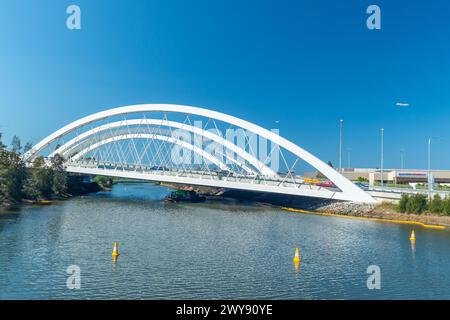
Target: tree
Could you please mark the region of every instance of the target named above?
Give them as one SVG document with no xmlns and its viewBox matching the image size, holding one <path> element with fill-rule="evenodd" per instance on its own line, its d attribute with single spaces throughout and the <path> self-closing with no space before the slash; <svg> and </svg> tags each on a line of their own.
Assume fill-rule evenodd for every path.
<svg viewBox="0 0 450 320">
<path fill-rule="evenodd" d="M 31 184 L 33 191 L 33 195 L 37 198 L 41 197 L 44 198 L 50 198 L 53 192 L 52 188 L 53 184 L 53 174 L 52 169 L 46 166 L 45 161 L 43 157 L 38 157 L 33 161 L 33 165 L 31 179 Z"/>
<path fill-rule="evenodd" d="M 25 153 L 32 149 L 32 145 L 33 146 L 31 142 L 27 142 L 23 148 L 23 153 Z"/>
<path fill-rule="evenodd" d="M 409 197 L 406 206 L 406 212 L 411 213 L 420 214 L 427 209 L 427 196 L 422 194 L 416 194 L 414 195 Z"/>
<path fill-rule="evenodd" d="M 0 131 L 0 150 L 7 148 L 6 147 L 2 142 L 1 139 L 2 141 L 2 134 Z"/>
<path fill-rule="evenodd" d="M 23 193 L 22 189 L 26 180 L 26 170 L 25 165 L 20 157 L 15 153 L 0 149 L 0 195 L 4 198 L 11 201 L 19 201 L 23 198 Z"/>
<path fill-rule="evenodd" d="M 406 194 L 402 194 L 401 198 L 398 205 L 398 211 L 402 213 L 406 212 L 407 210 L 407 205 L 409 198 L 410 197 Z"/>
<path fill-rule="evenodd" d="M 51 166 L 48 166 L 44 158 L 40 157 L 36 158 L 33 163 L 31 169 L 27 169 L 20 155 L 21 151 L 26 152 L 32 148 L 32 143 L 27 143 L 23 149 L 20 140 L 17 136 L 12 137 L 11 150 L 7 150 L 5 145 L 1 141 L 1 132 L 0 134 L 0 202 L 6 201 L 8 203 L 21 201 L 24 198 L 34 199 L 43 198 L 50 198 L 54 195 L 60 196 L 64 195 L 67 189 L 67 179 L 64 166 L 64 160 L 62 156 L 58 155 L 52 158 Z"/>
<path fill-rule="evenodd" d="M 112 187 L 114 183 L 113 179 L 111 177 L 101 176 L 96 176 L 94 179 L 94 181 L 104 189 L 108 189 L 112 188 Z"/>
<path fill-rule="evenodd" d="M 51 161 L 51 165 L 53 173 L 53 189 L 52 187 L 53 193 L 57 196 L 62 196 L 66 193 L 67 189 L 67 177 L 64 166 L 64 159 L 60 154 L 56 154 L 52 159 Z"/>
<path fill-rule="evenodd" d="M 450 197 L 448 196 L 447 196 L 444 201 L 443 208 L 443 214 L 449 216 L 450 216 Z"/>
<path fill-rule="evenodd" d="M 15 154 L 20 154 L 22 148 L 20 139 L 15 135 L 14 135 L 12 140 L 11 147 L 12 152 L 17 153 Z"/>
<path fill-rule="evenodd" d="M 429 211 L 433 213 L 439 213 L 439 214 L 443 213 L 444 207 L 444 202 L 440 196 L 439 194 L 436 194 L 430 202 L 429 205 Z"/>
</svg>

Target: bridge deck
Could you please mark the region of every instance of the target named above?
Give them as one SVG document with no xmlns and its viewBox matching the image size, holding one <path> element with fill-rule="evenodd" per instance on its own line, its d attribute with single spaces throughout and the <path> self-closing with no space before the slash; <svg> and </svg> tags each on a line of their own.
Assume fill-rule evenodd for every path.
<svg viewBox="0 0 450 320">
<path fill-rule="evenodd" d="M 254 191 L 322 198 L 327 199 L 348 200 L 338 189 L 334 190 L 325 188 L 312 184 L 304 182 L 301 177 L 264 176 L 245 174 L 233 174 L 214 171 L 178 170 L 164 168 L 159 170 L 148 166 L 112 163 L 74 162 L 68 162 L 66 170 L 69 172 L 76 173 L 117 177 L 145 180 L 149 181 L 175 183 L 231 189 Z"/>
</svg>

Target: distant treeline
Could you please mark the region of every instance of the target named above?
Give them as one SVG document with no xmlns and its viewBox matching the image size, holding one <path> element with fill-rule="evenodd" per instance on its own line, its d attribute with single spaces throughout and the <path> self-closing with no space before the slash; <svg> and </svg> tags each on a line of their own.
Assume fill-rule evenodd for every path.
<svg viewBox="0 0 450 320">
<path fill-rule="evenodd" d="M 68 184 L 68 178 L 64 169 L 64 160 L 62 156 L 58 155 L 52 158 L 50 163 L 46 164 L 45 159 L 41 157 L 36 158 L 33 163 L 31 168 L 26 167 L 21 155 L 31 149 L 32 145 L 28 143 L 22 148 L 19 137 L 14 136 L 10 149 L 2 143 L 0 132 L 0 205 L 5 204 L 18 203 L 25 199 L 32 200 L 58 198 L 67 196 Z"/>
</svg>

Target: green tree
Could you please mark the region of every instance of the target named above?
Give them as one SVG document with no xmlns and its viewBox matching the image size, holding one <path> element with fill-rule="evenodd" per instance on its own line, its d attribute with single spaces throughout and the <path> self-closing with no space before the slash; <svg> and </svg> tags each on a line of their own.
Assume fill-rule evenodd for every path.
<svg viewBox="0 0 450 320">
<path fill-rule="evenodd" d="M 94 179 L 94 181 L 104 189 L 108 189 L 112 188 L 112 187 L 114 183 L 112 178 L 111 177 L 101 176 L 96 176 Z"/>
<path fill-rule="evenodd" d="M 24 196 L 26 199 L 35 200 L 41 197 L 41 195 L 39 191 L 37 189 L 32 178 L 28 178 L 24 184 L 23 188 Z"/>
<path fill-rule="evenodd" d="M 402 213 L 407 212 L 407 204 L 409 200 L 409 196 L 406 194 L 402 194 L 401 198 L 398 205 L 398 211 Z"/>
<path fill-rule="evenodd" d="M 406 206 L 406 212 L 411 213 L 420 214 L 426 210 L 427 208 L 427 196 L 422 194 L 416 194 L 414 195 L 409 197 Z"/>
<path fill-rule="evenodd" d="M 436 194 L 430 202 L 428 208 L 430 212 L 435 213 L 442 214 L 444 209 L 444 201 L 440 196 L 439 194 Z"/>
<path fill-rule="evenodd" d="M 31 142 L 27 142 L 23 148 L 23 153 L 25 153 L 32 149 L 32 145 L 33 146 Z"/>
<path fill-rule="evenodd" d="M 15 135 L 14 137 L 13 135 L 11 146 L 11 151 L 17 154 L 20 154 L 22 148 L 20 139 Z"/>
<path fill-rule="evenodd" d="M 33 165 L 31 179 L 31 185 L 33 190 L 32 195 L 37 198 L 42 197 L 47 199 L 51 197 L 53 192 L 52 188 L 53 186 L 53 174 L 52 169 L 47 166 L 43 157 L 38 157 L 33 161 Z"/>
<path fill-rule="evenodd" d="M 450 197 L 448 196 L 444 199 L 443 208 L 443 214 L 449 216 L 450 216 Z"/>
<path fill-rule="evenodd" d="M 62 196 L 66 194 L 68 186 L 67 179 L 67 177 L 64 166 L 64 159 L 60 154 L 56 154 L 52 159 L 51 161 L 51 165 L 53 176 L 53 180 L 52 187 L 53 193 L 57 196 Z"/>
<path fill-rule="evenodd" d="M 3 148 L 0 151 L 0 193 L 1 197 L 7 200 L 12 201 L 19 201 L 23 198 L 23 193 L 22 189 L 26 180 L 26 170 L 25 165 L 21 159 L 20 156 L 13 152 L 8 151 Z"/>
<path fill-rule="evenodd" d="M 0 131 L 0 150 L 2 150 L 6 148 L 6 147 L 2 142 L 2 134 Z"/>
</svg>

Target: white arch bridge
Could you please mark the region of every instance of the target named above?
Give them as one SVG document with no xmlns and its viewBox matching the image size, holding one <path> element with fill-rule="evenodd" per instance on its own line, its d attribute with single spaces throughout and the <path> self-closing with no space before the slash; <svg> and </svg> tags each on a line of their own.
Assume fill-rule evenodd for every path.
<svg viewBox="0 0 450 320">
<path fill-rule="evenodd" d="M 58 154 L 64 157 L 66 172 L 94 175 L 100 175 L 197 186 L 204 186 L 237 190 L 359 202 L 376 202 L 369 194 L 359 188 L 331 167 L 310 153 L 281 136 L 275 130 L 268 130 L 252 123 L 220 112 L 189 106 L 165 104 L 143 104 L 120 107 L 96 113 L 73 122 L 56 131 L 41 141 L 23 156 L 27 164 L 31 164 L 37 157 L 51 158 Z M 295 170 L 306 163 L 319 171 L 333 183 L 333 187 L 325 187 L 296 175 Z"/>
</svg>

